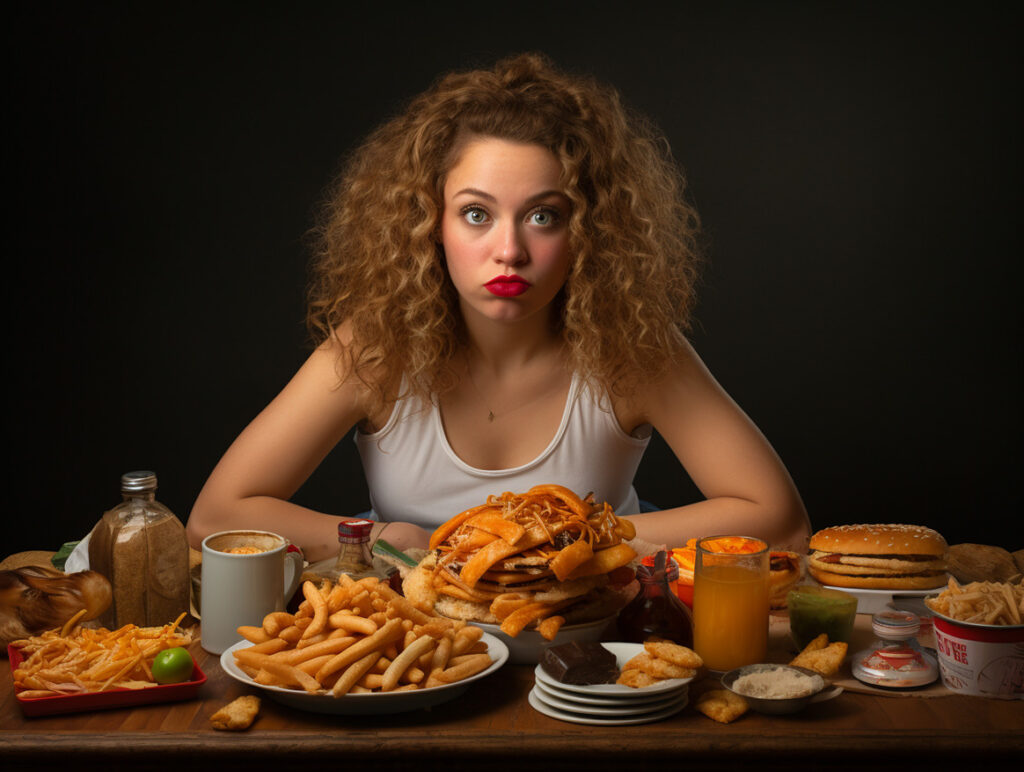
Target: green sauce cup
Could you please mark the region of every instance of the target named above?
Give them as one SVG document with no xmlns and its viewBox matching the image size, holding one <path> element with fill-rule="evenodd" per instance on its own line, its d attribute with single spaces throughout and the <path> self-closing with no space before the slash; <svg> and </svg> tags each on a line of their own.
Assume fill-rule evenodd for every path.
<svg viewBox="0 0 1024 772">
<path fill-rule="evenodd" d="M 851 637 L 858 604 L 857 598 L 849 593 L 822 587 L 808 585 L 795 588 L 788 593 L 787 600 L 791 632 L 795 642 L 801 650 L 821 633 L 826 633 L 830 642 L 841 641 L 849 643 Z"/>
</svg>

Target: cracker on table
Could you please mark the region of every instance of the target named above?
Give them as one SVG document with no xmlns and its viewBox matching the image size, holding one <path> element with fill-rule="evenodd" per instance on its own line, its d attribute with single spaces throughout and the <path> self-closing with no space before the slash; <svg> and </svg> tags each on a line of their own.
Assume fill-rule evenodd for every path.
<svg viewBox="0 0 1024 772">
<path fill-rule="evenodd" d="M 826 648 L 829 644 L 829 641 L 827 633 L 821 633 L 804 647 L 801 653 L 813 651 Z"/>
<path fill-rule="evenodd" d="M 227 730 L 243 730 L 249 728 L 255 720 L 260 708 L 260 698 L 252 695 L 247 695 L 238 698 L 227 704 L 221 708 L 211 716 L 211 723 L 214 729 Z"/>
<path fill-rule="evenodd" d="M 816 672 L 825 677 L 830 677 L 836 674 L 841 666 L 848 649 L 848 644 L 844 642 L 833 642 L 825 647 L 814 650 L 804 650 L 788 664 L 792 666 L 803 667 Z"/>
<path fill-rule="evenodd" d="M 712 689 L 702 694 L 695 704 L 695 709 L 712 719 L 720 723 L 730 723 L 745 713 L 749 707 L 746 700 L 740 696 L 724 689 Z"/>
</svg>

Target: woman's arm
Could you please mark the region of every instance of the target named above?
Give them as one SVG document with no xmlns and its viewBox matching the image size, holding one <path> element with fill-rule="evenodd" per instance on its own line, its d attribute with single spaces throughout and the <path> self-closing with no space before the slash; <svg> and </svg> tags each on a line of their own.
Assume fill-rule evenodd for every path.
<svg viewBox="0 0 1024 772">
<path fill-rule="evenodd" d="M 765 539 L 774 548 L 805 551 L 810 528 L 806 511 L 790 475 L 766 438 L 716 381 L 690 345 L 684 341 L 681 358 L 664 378 L 642 387 L 635 398 L 615 407 L 621 424 L 628 428 L 648 422 L 661 434 L 705 497 L 704 501 L 663 511 L 632 516 L 640 539 L 680 547 L 688 538 L 721 534 L 749 535 Z"/>
<path fill-rule="evenodd" d="M 247 427 L 226 452 L 197 497 L 186 527 L 191 546 L 198 549 L 204 537 L 217 531 L 246 528 L 268 530 L 280 534 L 301 547 L 311 563 L 337 553 L 337 524 L 343 518 L 309 510 L 288 501 L 347 432 L 365 417 L 358 385 L 350 381 L 340 384 L 336 366 L 339 342 L 333 341 L 317 348 L 279 395 Z M 373 538 L 386 526 L 388 541 L 400 548 L 426 545 L 427 533 L 407 522 L 376 525 Z"/>
</svg>

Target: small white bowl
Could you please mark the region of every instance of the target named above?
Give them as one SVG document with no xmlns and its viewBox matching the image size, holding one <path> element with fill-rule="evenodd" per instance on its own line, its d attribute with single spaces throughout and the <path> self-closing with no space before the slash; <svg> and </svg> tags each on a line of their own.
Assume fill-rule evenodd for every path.
<svg viewBox="0 0 1024 772">
<path fill-rule="evenodd" d="M 545 649 L 551 646 L 573 641 L 590 642 L 600 641 L 606 629 L 617 617 L 613 615 L 592 622 L 563 626 L 552 641 L 548 641 L 535 630 L 524 630 L 514 637 L 507 635 L 497 625 L 473 622 L 474 626 L 479 627 L 489 634 L 501 640 L 509 648 L 509 662 L 515 664 L 538 664 Z"/>
</svg>

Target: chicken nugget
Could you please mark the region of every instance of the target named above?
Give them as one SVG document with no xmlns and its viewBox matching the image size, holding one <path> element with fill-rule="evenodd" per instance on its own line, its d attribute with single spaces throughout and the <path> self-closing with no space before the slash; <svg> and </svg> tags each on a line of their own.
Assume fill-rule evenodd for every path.
<svg viewBox="0 0 1024 772">
<path fill-rule="evenodd" d="M 659 680 L 652 676 L 639 670 L 633 669 L 623 669 L 616 681 L 617 684 L 621 684 L 633 688 L 641 688 L 655 684 Z"/>
<path fill-rule="evenodd" d="M 741 696 L 723 689 L 713 689 L 706 692 L 699 697 L 695 705 L 695 709 L 712 719 L 720 723 L 730 723 L 745 713 L 749 707 L 746 700 Z"/>
<path fill-rule="evenodd" d="M 255 720 L 260 708 L 260 698 L 252 695 L 247 695 L 238 698 L 224 706 L 212 715 L 210 720 L 214 729 L 227 730 L 243 730 L 249 728 Z"/>
<path fill-rule="evenodd" d="M 645 642 L 644 647 L 647 652 L 658 659 L 664 660 L 680 667 L 690 669 L 695 669 L 703 666 L 703 660 L 696 652 L 689 648 L 669 641 L 657 641 L 652 639 Z"/>
<path fill-rule="evenodd" d="M 806 649 L 790 662 L 791 666 L 803 667 L 816 672 L 825 677 L 830 677 L 837 673 L 847 653 L 848 644 L 844 642 L 834 642 L 823 648 L 812 650 Z"/>
<path fill-rule="evenodd" d="M 626 663 L 624 668 L 639 670 L 658 679 L 691 678 L 695 675 L 695 671 L 652 656 L 645 651 L 635 656 Z"/>
</svg>

